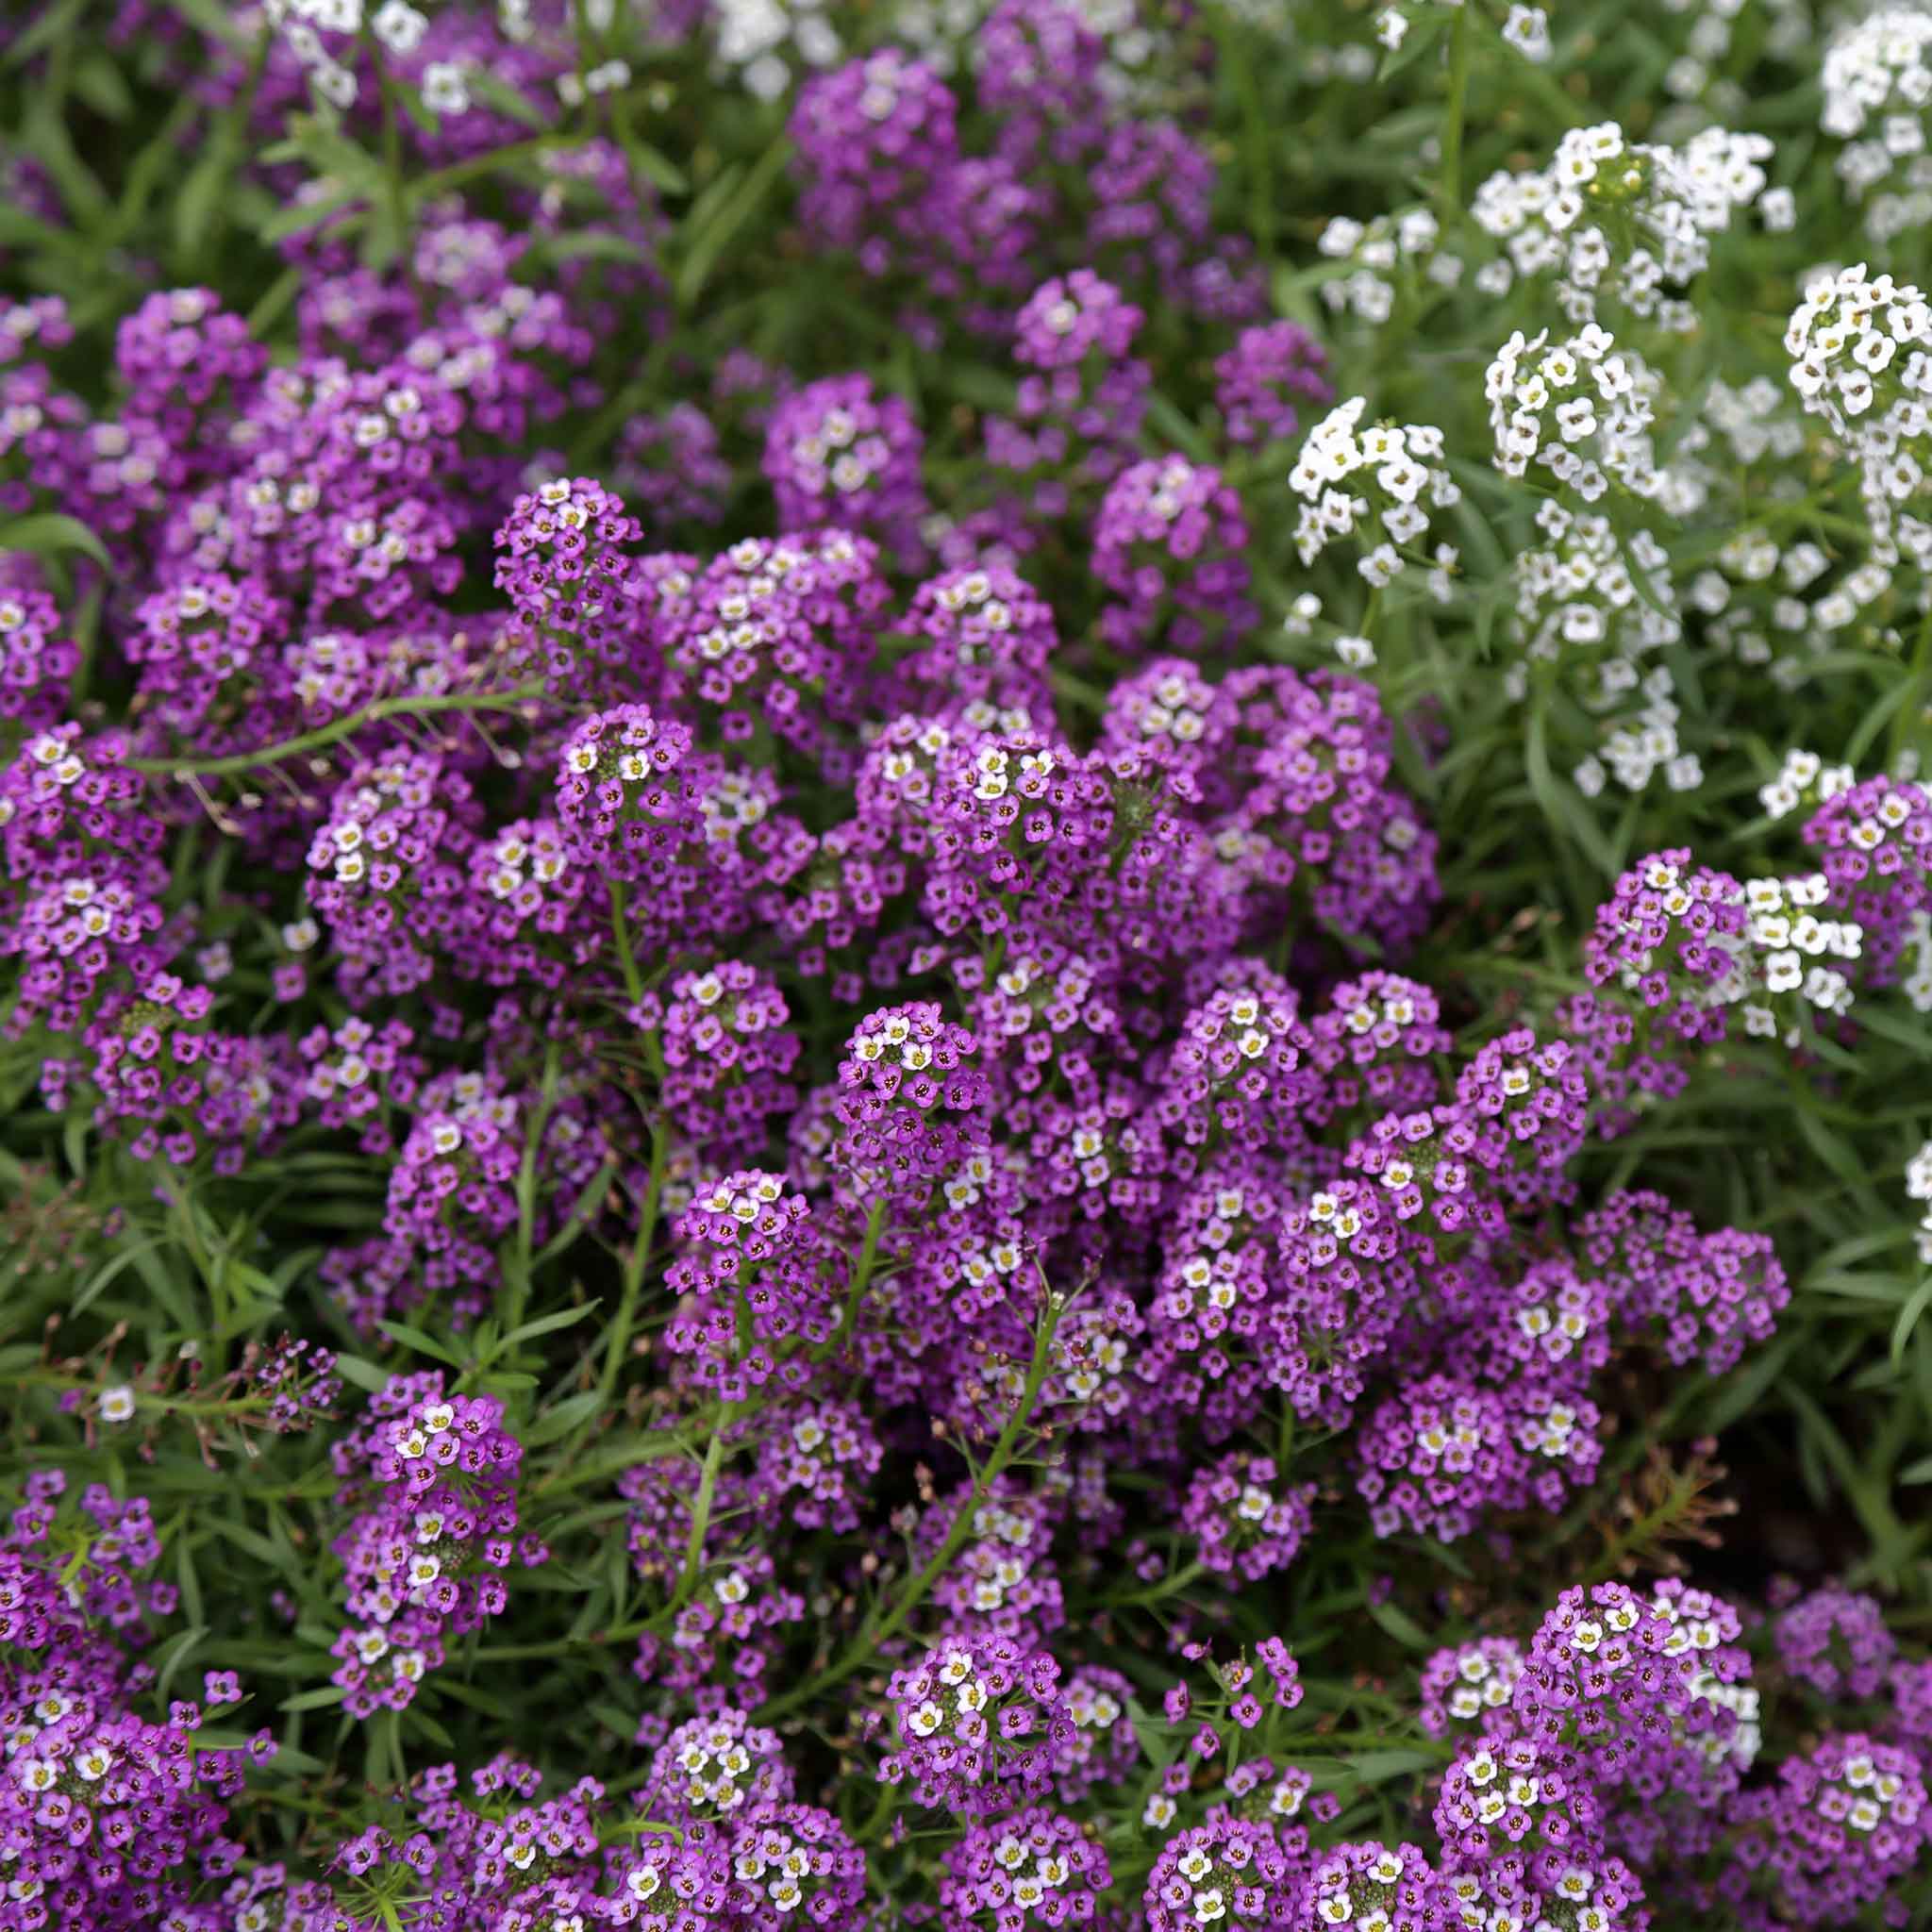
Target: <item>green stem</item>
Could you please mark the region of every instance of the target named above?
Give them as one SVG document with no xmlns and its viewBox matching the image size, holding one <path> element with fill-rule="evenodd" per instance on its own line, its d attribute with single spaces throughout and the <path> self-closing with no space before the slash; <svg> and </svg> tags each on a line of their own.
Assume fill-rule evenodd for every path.
<svg viewBox="0 0 1932 1932">
<path fill-rule="evenodd" d="M 1178 1593 L 1187 1588 L 1204 1573 L 1204 1565 L 1196 1559 L 1173 1573 L 1158 1583 L 1126 1597 L 1115 1600 L 1107 1606 L 1110 1609 L 1148 1607 Z"/>
<path fill-rule="evenodd" d="M 403 151 L 401 118 L 394 85 L 383 57 L 383 50 L 373 30 L 365 30 L 365 45 L 377 73 L 382 129 L 383 167 L 392 243 L 413 285 L 414 268 L 408 260 L 408 237 L 411 227 L 409 195 Z"/>
<path fill-rule="evenodd" d="M 503 1330 L 506 1336 L 513 1333 L 523 1321 L 531 1295 L 537 1187 L 537 1166 L 542 1139 L 555 1106 L 558 1074 L 558 1051 L 554 1043 L 547 1049 L 538 1106 L 531 1119 L 520 1166 L 517 1190 L 519 1215 L 512 1259 L 508 1268 Z"/>
<path fill-rule="evenodd" d="M 874 1271 L 886 1211 L 886 1200 L 882 1196 L 870 1210 L 863 1242 L 837 1333 L 824 1351 L 827 1356 L 839 1355 L 850 1341 L 864 1295 Z"/>
<path fill-rule="evenodd" d="M 164 758 L 133 758 L 125 761 L 129 769 L 167 776 L 209 776 L 233 774 L 270 765 L 331 745 L 368 725 L 391 717 L 467 710 L 514 709 L 541 694 L 541 686 L 531 685 L 511 691 L 475 692 L 383 699 L 317 730 L 255 750 L 200 761 Z"/>
<path fill-rule="evenodd" d="M 1016 1457 L 1052 1364 L 1052 1342 L 1059 1313 L 1059 1298 L 1055 1296 L 1037 1332 L 1033 1357 L 1022 1397 L 976 1476 L 971 1495 L 958 1511 L 946 1537 L 924 1566 L 908 1578 L 889 1610 L 874 1608 L 844 1653 L 826 1670 L 766 1702 L 757 1713 L 757 1722 L 768 1724 L 840 1684 L 873 1661 L 879 1647 L 895 1636 L 916 1610 L 969 1537 L 977 1512 L 995 1482 Z"/>
<path fill-rule="evenodd" d="M 709 1525 L 718 1479 L 724 1460 L 725 1438 L 736 1416 L 736 1405 L 727 1404 L 713 1425 L 701 1470 L 699 1488 L 693 1502 L 683 1568 L 670 1604 L 674 1612 L 683 1607 L 695 1591 L 702 1565 L 703 1546 Z"/>
<path fill-rule="evenodd" d="M 608 881 L 613 931 L 620 967 L 628 995 L 633 1003 L 641 1004 L 645 995 L 644 983 L 633 952 L 626 914 L 625 897 L 623 884 L 613 876 Z"/>
<path fill-rule="evenodd" d="M 1890 760 L 1894 767 L 1915 733 L 1924 726 L 1926 706 L 1928 681 L 1932 681 L 1932 607 L 1928 607 L 1920 624 L 1906 697 L 1893 716 L 1890 731 Z"/>
<path fill-rule="evenodd" d="M 1462 211 L 1460 178 L 1461 153 L 1471 58 L 1471 16 L 1474 0 L 1463 0 L 1452 28 L 1449 57 L 1448 89 L 1441 144 L 1441 192 L 1446 205 L 1445 219 L 1459 219 Z"/>
<path fill-rule="evenodd" d="M 661 1118 L 654 1124 L 649 1175 L 636 1240 L 625 1268 L 620 1302 L 612 1324 L 599 1384 L 600 1408 L 610 1404 L 635 1324 L 637 1308 L 654 1241 L 669 1153 L 669 1135 Z"/>
</svg>

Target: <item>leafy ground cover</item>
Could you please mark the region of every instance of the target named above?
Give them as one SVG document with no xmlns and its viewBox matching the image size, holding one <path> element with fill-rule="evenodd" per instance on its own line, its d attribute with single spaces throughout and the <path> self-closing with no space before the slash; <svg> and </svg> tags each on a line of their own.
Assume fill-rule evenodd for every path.
<svg viewBox="0 0 1932 1932">
<path fill-rule="evenodd" d="M 1932 1911 L 1932 950 L 1931 11 L 1770 0 L 1581 7 L 1135 0 L 52 0 L 0 25 L 0 1175 L 8 1260 L 0 1300 L 0 1926 L 214 1932 L 1330 1927 L 1543 1932 L 1908 1925 Z"/>
</svg>

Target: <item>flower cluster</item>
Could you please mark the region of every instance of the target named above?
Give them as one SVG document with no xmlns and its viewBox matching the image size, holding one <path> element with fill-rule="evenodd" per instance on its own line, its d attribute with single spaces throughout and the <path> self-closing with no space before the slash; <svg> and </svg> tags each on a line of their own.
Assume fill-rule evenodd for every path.
<svg viewBox="0 0 1932 1932">
<path fill-rule="evenodd" d="M 342 1598 L 351 1620 L 332 1647 L 340 1665 L 333 1677 L 352 1716 L 408 1707 L 425 1674 L 446 1660 L 447 1640 L 476 1629 L 508 1603 L 504 1574 L 514 1564 L 534 1568 L 548 1555 L 540 1540 L 517 1533 L 516 1481 L 523 1452 L 519 1440 L 502 1427 L 502 1405 L 491 1398 L 444 1395 L 440 1375 L 395 1379 L 372 1404 L 366 1428 L 338 1444 L 333 1457 L 346 1502 L 368 1499 L 334 1548 L 343 1566 Z"/>
<path fill-rule="evenodd" d="M 1646 8 L 1299 1 L 267 0 L 258 8 L 66 0 L 0 17 L 0 1932 L 1821 1932 L 1932 1923 L 1932 1664 L 1925 1659 L 1932 1048 L 1932 39 L 1924 6 L 1684 0 Z"/>
<path fill-rule="evenodd" d="M 880 1765 L 883 1777 L 909 1785 L 916 1802 L 968 1816 L 987 1814 L 1048 1788 L 1056 1748 L 1063 1748 L 1073 1725 L 1058 1690 L 1058 1667 L 1049 1655 L 1027 1652 L 1008 1638 L 962 1634 L 943 1637 L 917 1662 L 893 1673 L 888 1693 L 894 1711 L 898 1746 Z"/>
</svg>

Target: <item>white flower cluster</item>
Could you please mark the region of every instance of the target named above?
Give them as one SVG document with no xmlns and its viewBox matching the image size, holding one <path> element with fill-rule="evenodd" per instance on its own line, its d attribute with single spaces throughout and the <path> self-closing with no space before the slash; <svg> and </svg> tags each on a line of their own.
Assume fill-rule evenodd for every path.
<svg viewBox="0 0 1932 1932">
<path fill-rule="evenodd" d="M 1665 92 L 1679 102 L 1701 101 L 1718 119 L 1736 118 L 1747 110 L 1749 97 L 1736 80 L 1721 72 L 1733 46 L 1738 21 L 1747 16 L 1747 0 L 1664 0 L 1671 13 L 1696 12 L 1682 53 L 1667 67 L 1662 83 Z M 1785 65 L 1809 62 L 1816 28 L 1807 0 L 1760 0 L 1748 10 L 1747 30 L 1761 60 Z M 1768 191 L 1759 203 L 1769 225 L 1773 195 L 1795 212 L 1790 190 Z"/>
<path fill-rule="evenodd" d="M 1906 1167 L 1906 1182 L 1908 1198 L 1921 1204 L 1932 1204 L 1932 1142 L 1927 1141 Z M 1923 1208 L 1916 1233 L 1917 1257 L 1922 1264 L 1932 1268 L 1932 1205 Z"/>
<path fill-rule="evenodd" d="M 955 1735 L 967 1745 L 978 1745 L 989 1730 L 982 1715 L 992 1702 L 993 1694 L 987 1682 L 977 1675 L 974 1653 L 965 1647 L 936 1650 L 923 1666 L 929 1693 L 903 1718 L 905 1733 L 913 1740 L 923 1740 L 942 1732 Z"/>
<path fill-rule="evenodd" d="M 629 87 L 633 73 L 628 62 L 621 58 L 611 58 L 581 72 L 567 72 L 557 76 L 555 87 L 559 100 L 565 107 L 579 107 L 591 98 Z"/>
<path fill-rule="evenodd" d="M 1321 283 L 1321 296 L 1332 313 L 1351 316 L 1375 326 L 1387 321 L 1393 310 L 1397 275 L 1421 275 L 1441 288 L 1453 288 L 1459 282 L 1465 266 L 1460 256 L 1437 251 L 1441 229 L 1436 214 L 1420 207 L 1392 216 L 1378 216 L 1366 224 L 1350 217 L 1335 216 L 1324 226 L 1318 244 L 1322 256 L 1349 264 L 1350 272 Z"/>
<path fill-rule="evenodd" d="M 1905 191 L 1874 196 L 1867 211 L 1867 230 L 1874 241 L 1887 242 L 1924 220 L 1932 205 L 1932 158 L 1927 158 L 1924 115 L 1932 95 L 1932 10 L 1894 7 L 1876 9 L 1843 31 L 1826 51 L 1823 64 L 1823 130 L 1846 142 L 1836 161 L 1836 172 L 1855 197 L 1863 197 L 1888 182 Z"/>
<path fill-rule="evenodd" d="M 1932 564 L 1932 524 L 1905 507 L 1923 503 L 1932 458 L 1932 306 L 1916 286 L 1895 283 L 1890 275 L 1868 276 L 1863 262 L 1814 277 L 1790 319 L 1783 343 L 1792 361 L 1790 380 L 1807 411 L 1824 418 L 1860 470 L 1862 500 L 1872 526 L 1870 569 L 1881 574 L 1907 553 L 1923 571 Z"/>
<path fill-rule="evenodd" d="M 1807 656 L 1828 649 L 1829 633 L 1849 606 L 1856 612 L 1857 593 L 1867 585 L 1863 571 L 1851 573 L 1814 608 L 1801 594 L 1827 572 L 1831 561 L 1819 545 L 1807 540 L 1782 547 L 1762 530 L 1744 528 L 1726 540 L 1713 566 L 1697 572 L 1684 591 L 1684 603 L 1705 619 L 1703 637 L 1713 654 L 1750 667 L 1768 667 L 1772 682 L 1789 691 L 1807 675 Z"/>
<path fill-rule="evenodd" d="M 1615 122 L 1568 131 L 1548 168 L 1518 175 L 1497 172 L 1479 186 L 1471 210 L 1481 228 L 1505 243 L 1515 273 L 1524 277 L 1557 270 L 1558 302 L 1576 326 L 1596 319 L 1599 300 L 1613 299 L 1630 313 L 1673 333 L 1691 333 L 1699 325 L 1695 306 L 1663 290 L 1682 290 L 1708 264 L 1710 238 L 1728 229 L 1736 211 L 1761 196 L 1769 182 L 1761 165 L 1774 152 L 1768 137 L 1707 128 L 1680 148 L 1630 142 Z"/>
<path fill-rule="evenodd" d="M 1777 775 L 1758 791 L 1759 803 L 1772 820 L 1782 819 L 1802 808 L 1812 809 L 1850 788 L 1857 780 L 1850 765 L 1826 766 L 1814 752 L 1794 748 L 1787 754 Z"/>
<path fill-rule="evenodd" d="M 1495 466 L 1507 476 L 1523 477 L 1534 460 L 1560 486 L 1591 504 L 1604 496 L 1613 476 L 1638 495 L 1654 495 L 1658 486 L 1649 432 L 1654 417 L 1651 399 L 1660 385 L 1638 357 L 1616 351 L 1613 337 L 1592 322 L 1566 341 L 1550 345 L 1547 329 L 1529 339 L 1515 330 L 1486 371 L 1485 389 L 1495 442 Z"/>
<path fill-rule="evenodd" d="M 354 106 L 359 92 L 356 75 L 341 61 L 321 36 L 326 34 L 349 37 L 360 34 L 364 22 L 362 0 L 264 0 L 263 16 L 306 72 L 318 96 L 341 111 Z"/>
<path fill-rule="evenodd" d="M 1915 286 L 1896 284 L 1890 275 L 1868 276 L 1864 263 L 1813 277 L 1788 325 L 1784 346 L 1792 359 L 1790 381 L 1808 411 L 1821 415 L 1842 436 L 1870 422 L 1883 423 L 1900 408 L 1917 408 L 1907 433 L 1921 434 L 1924 427 L 1924 406 L 1909 403 L 1932 386 L 1932 365 L 1924 352 L 1932 342 L 1932 308 Z"/>
<path fill-rule="evenodd" d="M 1507 1707 L 1523 1668 L 1521 1659 L 1494 1658 L 1470 1644 L 1456 1660 L 1457 1681 L 1443 1702 L 1449 1716 L 1463 1722 L 1474 1722 L 1488 1711 Z"/>
<path fill-rule="evenodd" d="M 541 888 L 558 882 L 568 869 L 570 861 L 555 824 L 541 821 L 526 832 L 514 826 L 501 834 L 481 855 L 480 876 L 491 896 L 502 901 L 517 901 L 523 910 L 534 911 L 541 903 Z"/>
<path fill-rule="evenodd" d="M 1729 896 L 1728 904 L 1742 904 L 1748 915 L 1745 932 L 1739 937 L 1714 936 L 1710 943 L 1728 957 L 1725 973 L 1698 994 L 1702 1006 L 1737 1008 L 1748 1035 L 1798 1045 L 1805 1034 L 1805 1014 L 1843 1014 L 1854 998 L 1848 976 L 1826 960 L 1857 961 L 1862 955 L 1862 928 L 1855 922 L 1820 919 L 1815 911 L 1829 900 L 1829 882 L 1822 873 L 1788 877 L 1753 877 Z M 1657 860 L 1647 869 L 1646 883 L 1654 891 L 1670 894 L 1665 903 L 1676 913 L 1691 904 L 1674 867 Z M 1624 969 L 1624 985 L 1634 990 L 1648 968 L 1647 954 Z"/>
<path fill-rule="evenodd" d="M 1605 767 L 1624 789 L 1634 793 L 1645 790 L 1660 771 L 1669 790 L 1684 793 L 1703 783 L 1704 774 L 1697 754 L 1683 750 L 1676 727 L 1682 712 L 1675 701 L 1675 685 L 1668 667 L 1658 664 L 1641 675 L 1629 658 L 1612 658 L 1599 668 L 1599 688 L 1591 708 L 1608 712 L 1631 693 L 1641 701 L 1635 712 L 1626 712 L 1604 730 L 1600 756 L 1584 758 L 1572 776 L 1586 796 L 1598 795 L 1606 781 Z"/>
<path fill-rule="evenodd" d="M 1891 1808 L 1905 1790 L 1904 1779 L 1895 1773 L 1880 1773 L 1871 1756 L 1860 1754 L 1847 1757 L 1837 1779 L 1823 1780 L 1812 1804 L 1823 1820 L 1835 1826 L 1840 1822 L 1863 1837 L 1889 1824 L 1894 1830 L 1909 1829 L 1916 1822 L 1917 1806 L 1909 1802 L 1904 1813 L 1894 1821 Z"/>
<path fill-rule="evenodd" d="M 1380 424 L 1360 429 L 1367 400 L 1358 396 L 1341 404 L 1312 429 L 1288 481 L 1303 501 L 1295 541 L 1304 566 L 1312 563 L 1332 541 L 1352 536 L 1373 515 L 1379 525 L 1380 540 L 1357 564 L 1360 575 L 1376 589 L 1393 580 L 1404 566 L 1398 546 L 1414 546 L 1429 529 L 1424 501 L 1433 508 L 1448 508 L 1460 501 L 1461 491 L 1441 463 L 1445 445 L 1442 431 L 1431 425 Z M 1440 545 L 1435 561 L 1446 586 L 1446 572 L 1456 562 L 1453 549 L 1445 558 Z M 1366 495 L 1337 487 L 1350 478 Z"/>
<path fill-rule="evenodd" d="M 1923 911 L 1911 914 L 1906 943 L 1906 954 L 1910 965 L 1900 982 L 1901 989 L 1915 1009 L 1922 1013 L 1932 1012 L 1932 917 Z"/>
<path fill-rule="evenodd" d="M 836 63 L 843 50 L 840 35 L 826 15 L 824 0 L 720 0 L 711 10 L 718 59 L 724 68 L 737 70 L 745 89 L 760 101 L 775 101 L 788 91 L 793 75 L 791 57 L 811 68 L 824 68 Z"/>
<path fill-rule="evenodd" d="M 1737 464 L 1752 464 L 1767 458 L 1789 463 L 1803 453 L 1807 437 L 1802 420 L 1786 407 L 1787 401 L 1771 376 L 1757 375 L 1737 390 L 1718 378 L 1712 381 L 1703 403 L 1703 421 L 1724 440 Z"/>
<path fill-rule="evenodd" d="M 754 1761 L 738 1728 L 723 1722 L 707 1726 L 688 1725 L 675 1759 L 684 1801 L 694 1811 L 706 1809 L 723 1814 L 741 1807 L 750 1792 Z"/>
<path fill-rule="evenodd" d="M 827 410 L 816 429 L 797 436 L 791 444 L 789 453 L 797 468 L 797 485 L 817 499 L 831 493 L 851 494 L 869 488 L 891 460 L 890 443 L 877 432 L 860 439 L 857 422 L 847 410 L 836 408 Z"/>
<path fill-rule="evenodd" d="M 1917 118 L 1932 99 L 1932 14 L 1914 6 L 1876 9 L 1843 31 L 1826 51 L 1821 71 L 1824 102 L 1820 123 L 1824 132 L 1850 141 L 1861 135 L 1875 117 L 1896 108 Z"/>
<path fill-rule="evenodd" d="M 734 845 L 740 834 L 760 824 L 769 813 L 770 796 L 758 787 L 750 774 L 727 770 L 702 794 L 701 807 L 707 842 L 713 845 Z"/>
<path fill-rule="evenodd" d="M 1749 915 L 1748 939 L 1756 953 L 1756 980 L 1773 1003 L 1786 993 L 1819 1014 L 1843 1014 L 1852 1005 L 1853 994 L 1848 975 L 1824 960 L 1856 961 L 1862 954 L 1862 928 L 1855 922 L 1818 919 L 1813 909 L 1826 904 L 1831 889 L 1823 873 L 1785 878 L 1763 877 L 1747 880 L 1743 889 Z M 1749 999 L 1740 1007 L 1747 1032 L 1757 1037 L 1782 1038 L 1790 1045 L 1802 1035 L 1777 1005 Z"/>
<path fill-rule="evenodd" d="M 1548 541 L 1518 555 L 1514 568 L 1516 634 L 1530 659 L 1550 660 L 1577 656 L 1594 658 L 1607 645 L 1624 661 L 1621 670 L 1605 667 L 1599 709 L 1614 705 L 1638 684 L 1638 674 L 1629 661 L 1643 653 L 1676 641 L 1682 633 L 1674 609 L 1668 557 L 1652 532 L 1639 528 L 1622 544 L 1610 521 L 1603 514 L 1576 512 L 1551 499 L 1540 507 L 1536 521 Z M 1515 696 L 1527 687 L 1519 671 Z"/>
<path fill-rule="evenodd" d="M 783 1198 L 783 1181 L 776 1175 L 756 1171 L 721 1180 L 699 1196 L 697 1204 L 706 1212 L 726 1215 L 742 1226 L 753 1227 L 765 1218 L 767 1210 Z"/>
<path fill-rule="evenodd" d="M 79 782 L 90 771 L 85 757 L 68 741 L 51 732 L 41 732 L 29 741 L 24 749 L 24 760 L 30 759 L 57 785 L 64 790 Z M 14 799 L 0 800 L 0 826 L 11 821 L 16 808 Z M 0 625 L 0 637 L 5 635 L 5 626 Z"/>
</svg>

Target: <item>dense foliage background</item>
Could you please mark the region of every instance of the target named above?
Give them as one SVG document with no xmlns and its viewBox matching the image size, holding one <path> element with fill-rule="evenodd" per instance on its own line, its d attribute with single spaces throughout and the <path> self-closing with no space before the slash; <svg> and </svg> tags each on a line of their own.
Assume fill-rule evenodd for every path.
<svg viewBox="0 0 1932 1932">
<path fill-rule="evenodd" d="M 0 1170 L 8 1531 L 0 1555 L 0 1927 L 311 1928 L 858 1925 L 1836 1926 L 1921 1920 L 1932 1760 L 1932 892 L 1931 308 L 1931 11 L 1765 0 L 1597 7 L 845 0 L 53 0 L 0 25 Z"/>
</svg>

